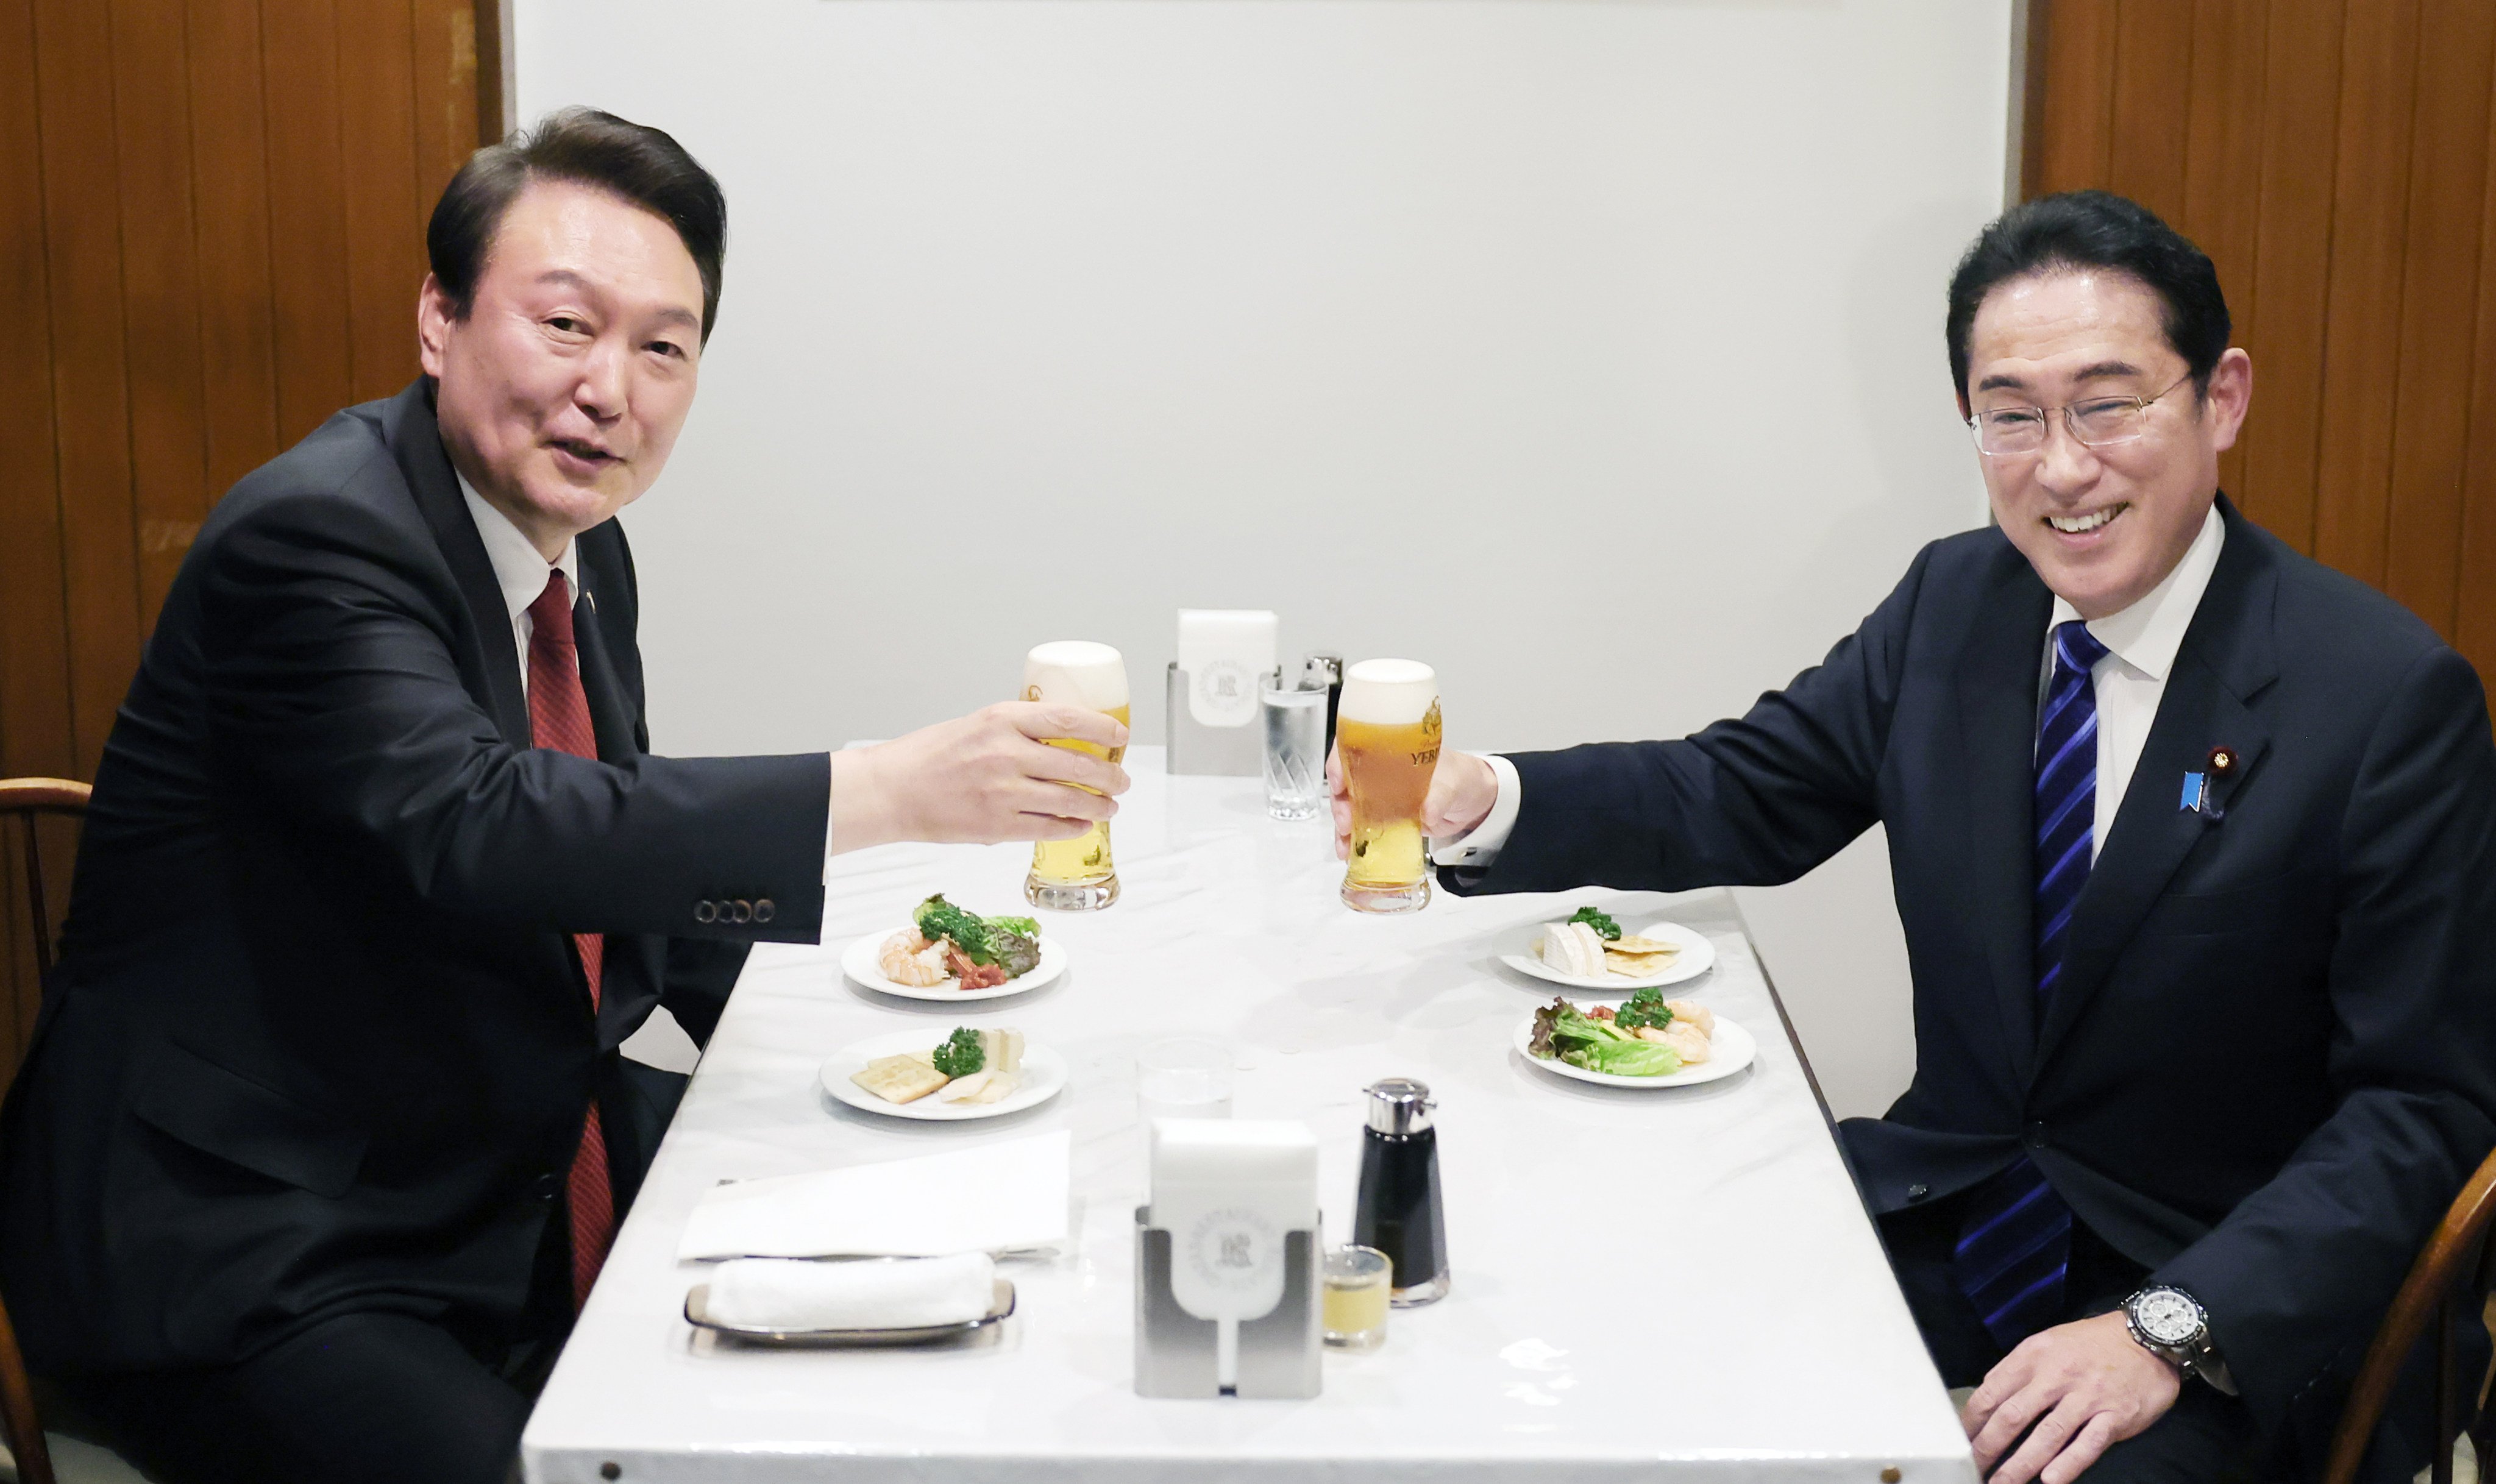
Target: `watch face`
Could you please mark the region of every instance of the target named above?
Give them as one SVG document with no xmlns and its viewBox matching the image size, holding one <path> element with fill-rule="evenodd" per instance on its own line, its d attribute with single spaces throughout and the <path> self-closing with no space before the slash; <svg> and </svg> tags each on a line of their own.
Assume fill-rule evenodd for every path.
<svg viewBox="0 0 2496 1484">
<path fill-rule="evenodd" d="M 2132 1315 L 2142 1334 L 2154 1344 L 2169 1346 L 2181 1345 L 2197 1338 L 2203 1326 L 2197 1306 L 2187 1295 L 2170 1288 L 2152 1288 L 2137 1296 L 2132 1306 Z"/>
</svg>

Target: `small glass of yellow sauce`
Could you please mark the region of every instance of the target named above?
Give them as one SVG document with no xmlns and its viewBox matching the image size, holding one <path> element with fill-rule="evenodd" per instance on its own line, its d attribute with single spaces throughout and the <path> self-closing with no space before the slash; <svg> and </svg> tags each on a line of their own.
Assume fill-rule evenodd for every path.
<svg viewBox="0 0 2496 1484">
<path fill-rule="evenodd" d="M 1325 1257 L 1322 1318 L 1325 1342 L 1330 1347 L 1357 1351 L 1373 1350 L 1384 1343 L 1389 1307 L 1392 1264 L 1386 1254 L 1372 1248 L 1346 1245 L 1332 1249 Z"/>
</svg>

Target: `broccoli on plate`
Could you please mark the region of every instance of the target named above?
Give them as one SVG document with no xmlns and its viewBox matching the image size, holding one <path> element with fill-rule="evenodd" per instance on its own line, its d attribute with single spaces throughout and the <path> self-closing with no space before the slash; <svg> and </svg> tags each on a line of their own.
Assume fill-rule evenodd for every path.
<svg viewBox="0 0 2496 1484">
<path fill-rule="evenodd" d="M 964 1077 L 981 1070 L 985 1064 L 985 1054 L 977 1032 L 967 1027 L 957 1027 L 947 1040 L 934 1049 L 931 1059 L 935 1068 L 950 1078 Z"/>
</svg>

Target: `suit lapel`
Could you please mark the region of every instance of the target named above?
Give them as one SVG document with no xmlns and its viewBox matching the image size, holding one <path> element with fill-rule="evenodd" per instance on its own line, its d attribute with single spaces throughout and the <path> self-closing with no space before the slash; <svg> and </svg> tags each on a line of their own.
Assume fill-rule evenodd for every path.
<svg viewBox="0 0 2496 1484">
<path fill-rule="evenodd" d="M 1965 832 L 1967 917 L 1981 933 L 2002 1028 L 2018 1084 L 2025 1087 L 2033 1072 L 2036 1031 L 2032 933 L 2034 865 L 2029 837 L 2033 808 L 2033 753 L 2039 673 L 2052 597 L 2024 561 L 2007 547 L 2002 574 L 1960 652 L 1955 678 L 1962 734 L 1961 796 L 1952 804 Z"/>
<path fill-rule="evenodd" d="M 579 567 L 583 592 L 575 609 L 575 632 L 585 696 L 590 710 L 600 759 L 606 763 L 621 765 L 633 761 L 638 752 L 635 730 L 625 693 L 608 648 L 596 609 L 598 588 L 585 556 Z"/>
<path fill-rule="evenodd" d="M 2074 911 L 2063 972 L 2047 1008 L 2037 1050 L 2039 1062 L 2050 1057 L 2107 979 L 2114 963 L 2203 831 L 2225 827 L 2224 810 L 2259 768 L 2271 741 L 2268 728 L 2246 703 L 2277 674 L 2270 625 L 2276 574 L 2251 530 L 2223 503 L 2229 525 L 2226 547 L 2186 634 L 2121 806 Z M 2219 816 L 2181 808 L 2184 774 L 2205 770 L 2210 752 L 2223 745 L 2240 757 L 2228 782 L 2214 786 Z"/>
<path fill-rule="evenodd" d="M 533 744 L 529 717 L 520 679 L 520 661 L 501 589 L 443 446 L 423 379 L 420 380 L 390 401 L 387 417 L 388 439 L 420 510 L 434 534 L 465 603 L 482 655 L 483 697 L 506 741 L 522 748 Z"/>
</svg>

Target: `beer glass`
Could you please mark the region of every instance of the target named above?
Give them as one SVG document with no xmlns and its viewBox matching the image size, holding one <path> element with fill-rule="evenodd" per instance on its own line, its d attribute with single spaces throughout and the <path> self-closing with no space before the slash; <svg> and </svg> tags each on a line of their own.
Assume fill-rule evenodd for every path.
<svg viewBox="0 0 2496 1484">
<path fill-rule="evenodd" d="M 1434 669 L 1418 662 L 1388 659 L 1359 662 L 1346 671 L 1338 712 L 1336 743 L 1352 814 L 1347 874 L 1341 889 L 1342 900 L 1356 911 L 1387 914 L 1420 910 L 1431 897 L 1421 812 L 1438 758 L 1441 740 L 1441 714 Z"/>
<path fill-rule="evenodd" d="M 1106 713 L 1123 725 L 1130 722 L 1130 694 L 1121 653 L 1112 646 L 1089 641 L 1055 641 L 1035 646 L 1026 657 L 1022 699 L 1067 704 Z M 1094 911 L 1115 903 L 1119 890 L 1111 850 L 1108 822 L 1105 819 L 1076 839 L 1038 842 L 1025 885 L 1026 900 L 1035 907 L 1060 911 Z M 1106 757 L 1112 764 L 1123 761 L 1124 747 L 1108 750 L 1074 739 L 1054 739 L 1048 744 Z"/>
</svg>

